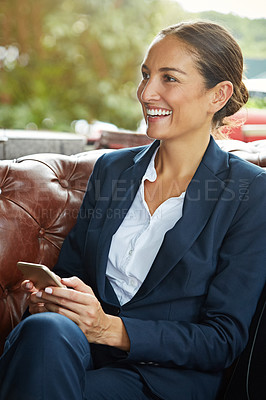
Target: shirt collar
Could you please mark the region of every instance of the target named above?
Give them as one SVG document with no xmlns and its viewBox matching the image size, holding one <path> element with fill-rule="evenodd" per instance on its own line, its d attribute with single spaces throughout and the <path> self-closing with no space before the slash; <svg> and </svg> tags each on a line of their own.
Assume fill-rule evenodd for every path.
<svg viewBox="0 0 266 400">
<path fill-rule="evenodd" d="M 155 167 L 155 158 L 158 151 L 159 147 L 157 147 L 154 152 L 152 156 L 148 166 L 144 175 L 142 179 L 142 183 L 147 179 L 152 182 L 154 182 L 155 181 L 157 177 L 157 173 Z"/>
</svg>

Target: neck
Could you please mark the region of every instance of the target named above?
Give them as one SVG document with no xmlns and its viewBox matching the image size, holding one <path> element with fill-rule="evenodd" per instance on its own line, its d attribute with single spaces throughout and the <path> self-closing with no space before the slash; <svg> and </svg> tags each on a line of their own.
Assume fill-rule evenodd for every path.
<svg viewBox="0 0 266 400">
<path fill-rule="evenodd" d="M 180 138 L 174 141 L 161 141 L 159 150 L 156 161 L 156 169 L 158 175 L 171 176 L 176 180 L 182 179 L 183 180 L 191 180 L 197 169 L 200 163 L 209 143 L 210 138 L 209 134 L 199 138 L 192 138 L 192 140 L 184 139 Z"/>
</svg>

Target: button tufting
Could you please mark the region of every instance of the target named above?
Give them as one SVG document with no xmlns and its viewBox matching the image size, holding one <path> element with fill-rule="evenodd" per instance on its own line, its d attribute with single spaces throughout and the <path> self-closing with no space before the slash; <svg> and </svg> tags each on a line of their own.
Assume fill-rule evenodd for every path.
<svg viewBox="0 0 266 400">
<path fill-rule="evenodd" d="M 6 287 L 5 289 L 1 287 L 2 291 L 1 289 L 0 295 L 0 299 L 5 299 L 7 298 L 9 294 L 9 291 Z"/>
<path fill-rule="evenodd" d="M 39 237 L 43 237 L 45 234 L 45 229 L 43 228 L 41 228 L 39 232 Z"/>
<path fill-rule="evenodd" d="M 67 180 L 63 179 L 59 180 L 59 182 L 63 188 L 68 188 L 69 184 Z"/>
</svg>

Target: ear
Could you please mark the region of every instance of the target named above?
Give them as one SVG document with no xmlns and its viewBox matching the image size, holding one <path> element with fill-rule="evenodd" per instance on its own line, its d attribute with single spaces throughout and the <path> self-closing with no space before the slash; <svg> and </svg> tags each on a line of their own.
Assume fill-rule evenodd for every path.
<svg viewBox="0 0 266 400">
<path fill-rule="evenodd" d="M 224 107 L 224 106 L 228 101 L 231 97 L 233 93 L 233 84 L 229 81 L 225 81 L 218 83 L 215 87 L 211 89 L 212 93 L 211 98 L 210 111 L 214 113 L 215 113 Z"/>
</svg>

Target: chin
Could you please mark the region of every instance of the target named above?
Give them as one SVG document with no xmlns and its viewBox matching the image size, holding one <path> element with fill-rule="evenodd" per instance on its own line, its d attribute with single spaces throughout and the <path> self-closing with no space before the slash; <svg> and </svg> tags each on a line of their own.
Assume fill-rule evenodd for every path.
<svg viewBox="0 0 266 400">
<path fill-rule="evenodd" d="M 147 137 L 154 140 L 156 139 L 158 140 L 162 140 L 166 138 L 166 135 L 162 133 L 162 130 L 161 132 L 155 131 L 151 129 L 148 129 L 147 127 L 146 133 Z"/>
<path fill-rule="evenodd" d="M 153 134 L 149 132 L 148 133 L 148 129 L 146 132 L 146 136 L 150 139 L 155 140 L 155 139 L 159 140 L 162 139 L 158 137 L 158 135 Z"/>
</svg>

